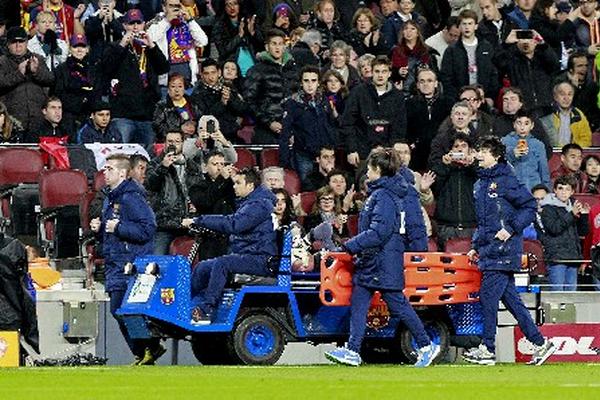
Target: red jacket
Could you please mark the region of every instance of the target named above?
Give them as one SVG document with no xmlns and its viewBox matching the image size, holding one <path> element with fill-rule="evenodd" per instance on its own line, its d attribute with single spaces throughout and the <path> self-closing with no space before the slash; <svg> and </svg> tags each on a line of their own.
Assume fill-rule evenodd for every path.
<svg viewBox="0 0 600 400">
<path fill-rule="evenodd" d="M 66 4 L 65 4 L 56 12 L 49 10 L 56 16 L 57 20 L 57 35 L 60 31 L 60 39 L 64 40 L 68 43 L 74 31 L 74 8 Z M 41 5 L 32 10 L 30 14 L 31 26 L 35 28 L 35 19 L 38 13 L 44 10 Z"/>
</svg>

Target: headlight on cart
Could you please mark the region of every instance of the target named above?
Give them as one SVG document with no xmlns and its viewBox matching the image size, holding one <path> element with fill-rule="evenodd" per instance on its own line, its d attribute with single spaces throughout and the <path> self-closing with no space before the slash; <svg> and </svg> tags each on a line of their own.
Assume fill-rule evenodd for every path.
<svg viewBox="0 0 600 400">
<path fill-rule="evenodd" d="M 147 264 L 145 270 L 145 274 L 151 275 L 155 275 L 155 276 L 159 275 L 159 265 L 155 262 L 151 262 Z"/>
<path fill-rule="evenodd" d="M 129 262 L 124 265 L 124 271 L 123 271 L 125 275 L 134 275 L 136 272 L 136 268 L 134 264 L 130 262 Z"/>
</svg>

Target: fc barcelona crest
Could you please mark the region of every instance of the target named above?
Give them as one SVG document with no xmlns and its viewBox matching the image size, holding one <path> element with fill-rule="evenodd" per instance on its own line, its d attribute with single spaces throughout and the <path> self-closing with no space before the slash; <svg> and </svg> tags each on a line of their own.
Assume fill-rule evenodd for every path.
<svg viewBox="0 0 600 400">
<path fill-rule="evenodd" d="M 166 305 L 171 305 L 175 300 L 175 289 L 173 288 L 162 288 L 161 290 L 161 294 L 160 299 L 161 297 L 161 302 Z"/>
<path fill-rule="evenodd" d="M 372 299 L 370 307 L 368 312 L 367 319 L 367 327 L 377 330 L 385 327 L 389 324 L 390 318 L 390 313 L 386 303 L 381 297 L 381 293 L 376 292 Z"/>
</svg>

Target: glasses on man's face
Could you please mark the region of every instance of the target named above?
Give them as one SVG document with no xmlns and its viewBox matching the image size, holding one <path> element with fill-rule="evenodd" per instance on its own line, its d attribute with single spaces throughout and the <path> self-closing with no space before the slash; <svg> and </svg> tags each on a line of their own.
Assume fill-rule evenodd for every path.
<svg viewBox="0 0 600 400">
<path fill-rule="evenodd" d="M 319 200 L 323 202 L 327 202 L 334 201 L 334 197 L 329 197 L 330 196 L 326 197 L 321 197 Z"/>
<path fill-rule="evenodd" d="M 166 140 L 166 144 L 169 145 L 175 145 L 180 144 L 183 142 L 180 140 Z"/>
<path fill-rule="evenodd" d="M 479 98 L 473 97 L 469 97 L 471 98 L 460 98 L 460 101 L 475 102 L 479 101 Z"/>
</svg>

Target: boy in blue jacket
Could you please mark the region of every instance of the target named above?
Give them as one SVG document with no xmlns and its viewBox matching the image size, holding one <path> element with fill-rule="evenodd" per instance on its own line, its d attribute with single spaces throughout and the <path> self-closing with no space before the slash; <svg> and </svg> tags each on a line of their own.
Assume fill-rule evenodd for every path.
<svg viewBox="0 0 600 400">
<path fill-rule="evenodd" d="M 474 198 L 478 225 L 472 240 L 473 249 L 469 251 L 469 257 L 474 258 L 479 254 L 478 266 L 482 273 L 480 292 L 480 302 L 482 307 L 484 325 L 481 345 L 477 348 L 467 351 L 463 356 L 467 362 L 484 365 L 494 365 L 496 360 L 495 355 L 495 341 L 499 300 L 501 300 L 516 319 L 527 339 L 536 346 L 530 364 L 541 365 L 553 354 L 556 348 L 550 341 L 544 339 L 516 290 L 514 274 L 520 271 L 523 248 L 522 231 L 535 220 L 536 202 L 526 187 L 519 182 L 512 169 L 505 161 L 505 147 L 499 139 L 494 137 L 483 137 L 479 143 L 477 156 L 480 168 L 478 172 L 479 178 L 474 187 Z"/>
</svg>

